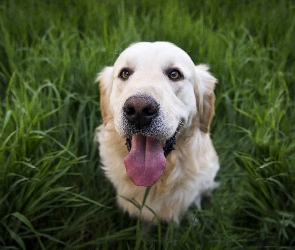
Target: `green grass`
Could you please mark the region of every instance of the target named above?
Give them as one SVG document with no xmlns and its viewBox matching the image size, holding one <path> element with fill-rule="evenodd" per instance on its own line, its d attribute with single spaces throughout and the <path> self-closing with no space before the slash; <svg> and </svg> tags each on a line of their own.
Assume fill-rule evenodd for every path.
<svg viewBox="0 0 295 250">
<path fill-rule="evenodd" d="M 174 0 L 142 1 L 96 1 L 92 0 L 60 1 L 24 1 L 2 0 L 0 7 L 0 249 L 11 249 L 293 249 L 295 245 L 295 86 L 295 18 L 295 2 L 290 0 L 224 1 L 178 1 Z M 179 228 L 169 224 L 160 224 L 149 235 L 143 235 L 140 229 L 140 222 L 125 215 L 117 208 L 114 190 L 99 167 L 99 156 L 96 144 L 93 140 L 95 127 L 101 123 L 98 86 L 93 83 L 96 75 L 104 66 L 113 64 L 119 53 L 132 42 L 158 40 L 171 41 L 187 51 L 196 64 L 203 63 L 209 64 L 213 73 L 219 80 L 216 90 L 216 114 L 212 124 L 212 139 L 220 157 L 221 169 L 217 177 L 220 184 L 210 199 L 203 201 L 203 211 L 192 210 L 201 222 L 195 228 L 185 217 Z"/>
</svg>

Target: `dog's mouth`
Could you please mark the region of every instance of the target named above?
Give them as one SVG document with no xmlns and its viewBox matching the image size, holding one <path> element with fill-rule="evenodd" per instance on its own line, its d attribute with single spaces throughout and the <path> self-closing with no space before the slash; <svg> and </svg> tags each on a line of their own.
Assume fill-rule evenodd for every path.
<svg viewBox="0 0 295 250">
<path fill-rule="evenodd" d="M 171 151 L 175 149 L 173 146 L 177 143 L 175 137 L 177 132 L 176 130 L 175 134 L 164 143 L 160 140 L 158 140 L 152 137 L 143 135 L 142 133 L 135 134 L 126 138 L 126 144 L 129 154 L 125 157 L 124 162 L 126 169 L 128 175 L 135 185 L 148 187 L 156 183 L 162 175 L 166 166 L 166 158 Z"/>
</svg>

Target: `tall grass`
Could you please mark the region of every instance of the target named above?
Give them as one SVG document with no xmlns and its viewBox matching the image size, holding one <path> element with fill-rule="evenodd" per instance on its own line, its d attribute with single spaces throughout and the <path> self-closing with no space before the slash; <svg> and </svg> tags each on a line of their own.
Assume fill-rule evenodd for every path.
<svg viewBox="0 0 295 250">
<path fill-rule="evenodd" d="M 242 249 L 292 249 L 295 245 L 295 133 L 294 125 L 295 59 L 295 3 L 291 1 L 260 0 L 256 1 L 178 1 L 174 0 L 144 1 L 65 1 L 13 1 L 3 0 L 0 4 L 0 229 L 0 246 L 5 249 Z M 142 234 L 139 221 L 129 218 L 117 208 L 114 191 L 99 167 L 99 155 L 93 137 L 95 127 L 101 123 L 98 88 L 93 83 L 96 75 L 104 66 L 112 64 L 120 52 L 133 41 L 169 40 L 187 51 L 195 63 L 207 63 L 219 81 L 216 90 L 216 114 L 212 124 L 212 137 L 220 158 L 221 168 L 217 178 L 220 184 L 211 197 L 203 202 L 203 210 L 190 209 L 200 221 L 196 227 L 185 217 L 179 227 L 169 224 L 160 224 L 147 235 Z"/>
</svg>

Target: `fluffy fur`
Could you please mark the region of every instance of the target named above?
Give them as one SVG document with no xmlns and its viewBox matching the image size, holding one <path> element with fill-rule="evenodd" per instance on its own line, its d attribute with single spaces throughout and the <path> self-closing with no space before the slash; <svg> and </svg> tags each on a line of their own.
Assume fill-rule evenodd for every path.
<svg viewBox="0 0 295 250">
<path fill-rule="evenodd" d="M 168 222 L 172 220 L 177 224 L 190 205 L 195 204 L 199 209 L 202 196 L 209 193 L 216 185 L 214 179 L 219 167 L 218 157 L 211 141 L 209 133 L 210 123 L 214 113 L 214 89 L 216 80 L 208 71 L 207 66 L 203 65 L 196 66 L 185 52 L 171 43 L 163 42 L 148 43 L 144 42 L 134 44 L 121 53 L 113 67 L 107 67 L 98 75 L 97 80 L 100 84 L 100 106 L 104 124 L 98 127 L 96 137 L 99 143 L 99 150 L 104 171 L 116 189 L 118 203 L 121 208 L 132 216 L 141 216 L 144 220 L 152 221 L 156 218 Z M 131 199 L 141 204 L 147 187 L 135 185 L 128 176 L 124 165 L 124 159 L 128 153 L 125 142 L 127 136 L 122 108 L 129 96 L 147 95 L 152 97 L 159 104 L 161 123 L 151 135 L 163 142 L 177 132 L 175 150 L 168 155 L 165 169 L 159 180 L 151 188 L 142 211 L 130 201 Z M 175 81 L 169 78 L 169 72 L 175 69 L 183 76 Z M 130 69 L 133 73 L 128 79 L 122 79 L 120 75 L 123 69 Z"/>
</svg>

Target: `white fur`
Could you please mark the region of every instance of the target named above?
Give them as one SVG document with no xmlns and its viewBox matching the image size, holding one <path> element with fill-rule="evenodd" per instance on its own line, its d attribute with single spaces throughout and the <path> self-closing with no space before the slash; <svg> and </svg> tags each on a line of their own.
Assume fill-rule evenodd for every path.
<svg viewBox="0 0 295 250">
<path fill-rule="evenodd" d="M 161 220 L 178 222 L 181 217 L 191 204 L 195 204 L 200 209 L 201 197 L 217 186 L 214 179 L 219 167 L 218 157 L 212 144 L 209 133 L 209 127 L 214 111 L 214 87 L 217 80 L 208 72 L 208 68 L 204 65 L 195 66 L 189 56 L 182 50 L 171 43 L 163 42 L 148 43 L 144 42 L 132 45 L 121 53 L 113 67 L 107 67 L 99 75 L 97 79 L 100 83 L 101 109 L 104 122 L 97 130 L 97 137 L 102 164 L 106 174 L 117 190 L 117 197 L 119 205 L 132 216 L 140 216 L 145 220 L 153 221 L 155 217 Z M 173 135 L 181 122 L 182 126 L 176 138 L 177 142 L 175 148 L 167 158 L 166 168 L 162 176 L 151 188 L 144 207 L 140 210 L 130 199 L 142 204 L 146 188 L 135 185 L 128 177 L 124 164 L 124 159 L 128 153 L 125 143 L 124 125 L 122 121 L 122 107 L 127 98 L 136 94 L 143 94 L 152 96 L 160 105 L 162 123 L 158 138 L 164 141 Z M 165 74 L 166 68 L 178 68 L 182 73 L 184 77 L 181 81 L 171 81 Z M 123 68 L 131 68 L 135 71 L 128 80 L 123 81 L 118 76 Z"/>
</svg>

